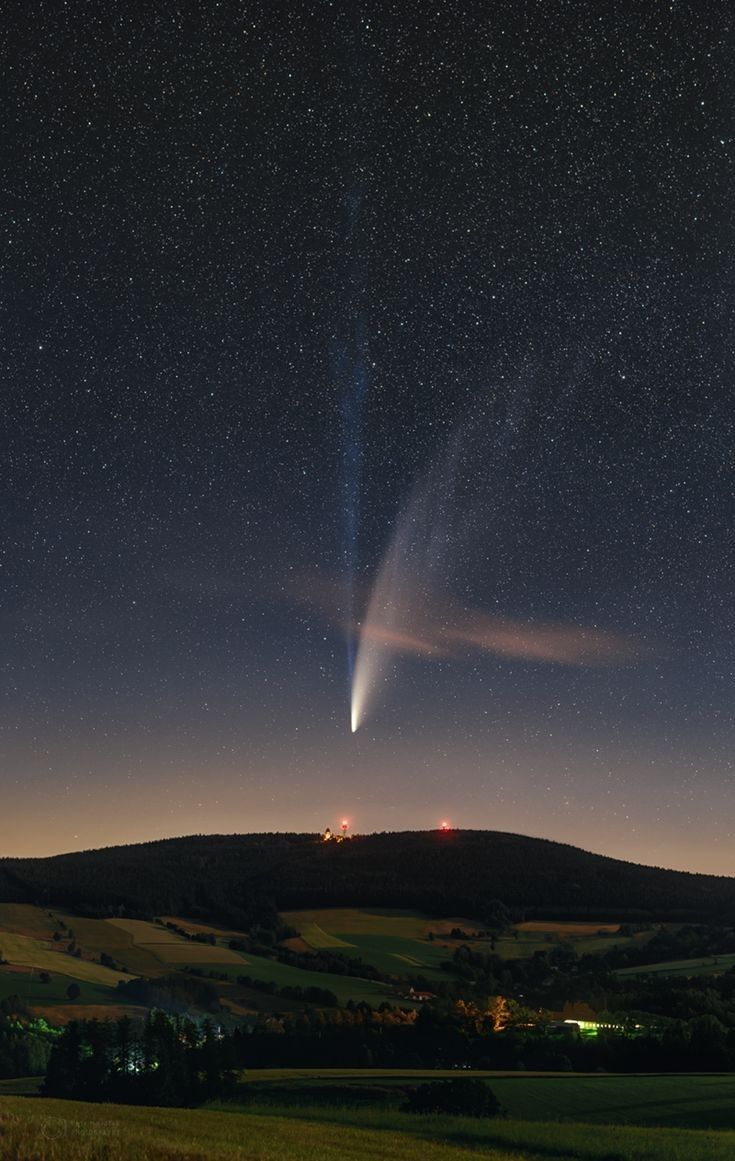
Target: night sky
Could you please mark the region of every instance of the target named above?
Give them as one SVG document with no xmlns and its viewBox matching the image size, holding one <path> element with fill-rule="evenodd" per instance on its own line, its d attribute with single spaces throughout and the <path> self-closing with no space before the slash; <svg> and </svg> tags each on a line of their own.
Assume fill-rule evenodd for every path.
<svg viewBox="0 0 735 1161">
<path fill-rule="evenodd" d="M 733 674 L 733 194 L 735 42 L 731 4 L 627 2 L 212 0 L 206 3 L 28 0 L 11 15 L 2 50 L 2 356 L 0 594 L 0 854 L 40 854 L 197 832 L 316 831 L 347 816 L 357 831 L 434 828 L 440 820 L 564 840 L 606 854 L 684 869 L 732 873 L 735 836 Z M 370 709 L 354 735 L 350 727 L 350 687 L 361 624 L 365 651 L 380 655 Z M 369 599 L 383 584 L 390 591 L 370 628 Z"/>
</svg>

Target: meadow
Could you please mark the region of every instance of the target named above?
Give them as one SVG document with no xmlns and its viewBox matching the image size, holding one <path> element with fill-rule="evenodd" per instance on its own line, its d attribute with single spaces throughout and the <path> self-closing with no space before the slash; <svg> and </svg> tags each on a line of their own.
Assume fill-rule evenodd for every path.
<svg viewBox="0 0 735 1161">
<path fill-rule="evenodd" d="M 50 1161 L 132 1161 L 250 1161 L 372 1161 L 390 1156 L 395 1161 L 447 1161 L 477 1154 L 487 1161 L 547 1161 L 551 1158 L 585 1161 L 728 1161 L 735 1153 L 735 1133 L 614 1126 L 603 1132 L 588 1125 L 416 1116 L 395 1112 L 346 1110 L 325 1116 L 322 1109 L 233 1111 L 207 1109 L 195 1110 L 125 1107 L 18 1097 L 0 1097 L 0 1153 L 17 1161 Z"/>
<path fill-rule="evenodd" d="M 48 912 L 32 904 L 0 903 L 0 932 L 4 930 L 45 940 L 51 940 L 54 932 L 59 930 L 59 925 Z"/>
<path fill-rule="evenodd" d="M 396 989 L 377 981 L 365 980 L 355 977 L 307 970 L 248 953 L 240 956 L 237 963 L 221 961 L 210 967 L 234 982 L 241 976 L 247 976 L 273 985 L 278 988 L 287 987 L 316 987 L 333 992 L 342 1007 L 351 999 L 356 1003 L 364 1001 L 376 1006 L 385 1000 L 394 1001 L 399 997 Z M 279 1001 L 277 997 L 270 997 L 269 1009 L 282 1011 L 291 1002 Z M 199 961 L 190 961 L 188 965 L 177 965 L 201 968 Z"/>
<path fill-rule="evenodd" d="M 356 935 L 387 935 L 405 939 L 422 940 L 427 939 L 430 932 L 438 936 L 448 936 L 452 928 L 459 928 L 468 932 L 476 932 L 478 923 L 465 917 L 432 918 L 419 911 L 375 908 L 323 908 L 318 909 L 284 912 L 281 916 L 284 922 L 300 930 L 307 924 L 315 924 L 330 935 L 343 932 Z"/>
<path fill-rule="evenodd" d="M 68 1004 L 67 989 L 73 982 L 80 988 L 80 995 L 75 1003 L 82 1004 L 106 1005 L 110 1004 L 119 1005 L 121 1001 L 116 987 L 105 986 L 91 980 L 82 980 L 61 972 L 49 973 L 50 979 L 45 983 L 41 981 L 39 971 L 34 968 L 22 968 L 10 970 L 0 968 L 0 1000 L 16 994 L 27 1005 L 32 1008 Z"/>
<path fill-rule="evenodd" d="M 47 971 L 51 974 L 58 973 L 67 975 L 75 980 L 115 987 L 119 979 L 131 979 L 132 975 L 84 959 L 75 957 L 55 948 L 53 944 L 46 946 L 38 940 L 27 936 L 1 931 L 0 936 L 0 952 L 4 960 L 11 966 L 29 967 Z"/>
<path fill-rule="evenodd" d="M 111 920 L 82 918 L 60 911 L 59 915 L 73 930 L 78 944 L 82 949 L 83 955 L 98 959 L 103 952 L 110 956 L 119 965 L 134 975 L 144 975 L 149 977 L 164 974 L 167 969 L 151 951 L 136 942 L 132 934 Z"/>
<path fill-rule="evenodd" d="M 135 946 L 151 955 L 161 964 L 168 968 L 176 967 L 182 964 L 195 964 L 199 966 L 212 966 L 229 963 L 237 965 L 242 963 L 242 957 L 228 948 L 188 940 L 164 926 L 141 920 L 112 919 L 105 922 L 112 927 L 125 933 L 131 937 Z"/>
<path fill-rule="evenodd" d="M 650 974 L 666 977 L 678 977 L 691 978 L 696 976 L 717 975 L 724 973 L 735 967 L 735 954 L 723 954 L 721 955 L 661 962 L 647 965 L 619 969 L 616 974 L 623 977 L 637 976 Z"/>
<path fill-rule="evenodd" d="M 569 943 L 578 955 L 603 953 L 615 947 L 642 946 L 655 934 L 653 930 L 640 932 L 630 935 L 620 934 L 620 924 L 579 922 L 564 922 L 537 920 L 517 924 L 497 938 L 495 950 L 505 959 L 529 958 L 537 951 L 548 951 L 555 943 Z"/>
<path fill-rule="evenodd" d="M 565 1121 L 650 1127 L 735 1130 L 735 1074 L 693 1074 L 619 1075 L 498 1073 L 474 1071 L 470 1074 L 453 1070 L 361 1070 L 357 1069 L 287 1070 L 248 1070 L 244 1077 L 245 1089 L 256 1103 L 266 1101 L 282 1106 L 304 1107 L 312 1103 L 370 1105 L 370 1089 L 374 1089 L 376 1106 L 395 1106 L 401 1102 L 406 1086 L 439 1079 L 470 1075 L 486 1079 L 510 1118 L 531 1121 Z"/>
</svg>

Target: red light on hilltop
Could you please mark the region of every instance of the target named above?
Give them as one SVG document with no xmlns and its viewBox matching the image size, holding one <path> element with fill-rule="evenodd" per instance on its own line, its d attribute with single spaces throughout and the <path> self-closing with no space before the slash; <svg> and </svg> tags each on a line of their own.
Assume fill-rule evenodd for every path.
<svg viewBox="0 0 735 1161">
<path fill-rule="evenodd" d="M 442 820 L 440 827 L 441 832 L 447 832 L 451 830 L 451 826 L 450 822 L 446 820 Z"/>
</svg>

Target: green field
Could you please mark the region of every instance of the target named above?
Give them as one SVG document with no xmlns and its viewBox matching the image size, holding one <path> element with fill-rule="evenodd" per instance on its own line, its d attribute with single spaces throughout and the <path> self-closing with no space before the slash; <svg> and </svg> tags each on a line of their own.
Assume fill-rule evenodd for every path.
<svg viewBox="0 0 735 1161">
<path fill-rule="evenodd" d="M 537 921 L 519 924 L 496 939 L 495 951 L 505 959 L 528 958 L 538 951 L 549 951 L 559 942 L 570 944 L 578 955 L 587 954 L 602 954 L 616 947 L 641 946 L 652 938 L 654 930 L 628 935 L 619 935 L 618 925 L 604 924 L 547 922 Z M 475 944 L 479 949 L 481 944 Z"/>
<path fill-rule="evenodd" d="M 458 928 L 471 932 L 477 931 L 478 922 L 463 917 L 431 918 L 418 911 L 374 908 L 326 908 L 286 912 L 281 915 L 285 923 L 303 932 L 305 925 L 315 924 L 329 935 L 343 937 L 342 933 L 347 932 L 353 935 L 387 935 L 406 939 L 425 940 L 430 931 L 437 935 L 448 935 L 453 928 Z"/>
<path fill-rule="evenodd" d="M 83 955 L 98 959 L 102 952 L 108 953 L 117 964 L 124 967 L 131 973 L 137 975 L 155 976 L 163 974 L 166 970 L 165 966 L 147 949 L 136 944 L 131 934 L 108 920 L 82 918 L 66 913 L 59 914 L 73 931 L 78 944 L 82 949 Z"/>
<path fill-rule="evenodd" d="M 452 950 L 437 942 L 420 941 L 387 934 L 377 934 L 368 935 L 349 933 L 350 945 L 345 944 L 337 949 L 346 956 L 360 959 L 384 973 L 399 976 L 423 976 L 430 978 L 446 980 L 447 976 L 440 968 L 441 962 L 451 958 Z"/>
<path fill-rule="evenodd" d="M 48 983 L 41 983 L 39 970 L 27 968 L 20 971 L 10 971 L 0 968 L 0 1000 L 16 994 L 28 1007 L 44 1007 L 49 1005 L 70 1004 L 66 991 L 70 984 L 76 983 L 80 990 L 80 997 L 73 1003 L 80 1004 L 120 1004 L 121 1000 L 116 988 L 102 985 L 93 981 L 79 979 L 67 974 L 53 972 Z"/>
<path fill-rule="evenodd" d="M 524 1078 L 512 1075 L 492 1084 L 511 1117 L 533 1120 L 568 1119 L 596 1123 L 610 1123 L 630 1125 L 699 1128 L 735 1129 L 735 1075 L 693 1075 L 549 1077 Z"/>
<path fill-rule="evenodd" d="M 22 933 L 43 939 L 51 939 L 54 932 L 60 930 L 58 922 L 45 910 L 34 905 L 24 904 L 0 903 L 0 927 L 12 932 Z"/>
<path fill-rule="evenodd" d="M 398 997 L 398 990 L 380 982 L 333 974 L 305 970 L 248 953 L 240 956 L 237 965 L 229 961 L 205 966 L 207 970 L 222 972 L 230 980 L 236 981 L 239 976 L 246 976 L 266 982 L 273 982 L 278 989 L 285 986 L 316 987 L 332 991 L 342 1006 L 350 999 L 356 1002 L 365 1001 L 375 1006 L 386 1000 L 395 1002 Z M 270 1010 L 288 1010 L 289 1001 L 271 997 Z M 178 965 L 202 969 L 201 963 L 192 961 L 189 965 Z"/>
<path fill-rule="evenodd" d="M 634 976 L 646 974 L 686 978 L 703 975 L 717 975 L 726 972 L 735 967 L 735 953 L 714 956 L 677 960 L 619 969 L 616 974 L 620 976 Z"/>
<path fill-rule="evenodd" d="M 395 1112 L 347 1111 L 324 1118 L 322 1110 L 252 1111 L 248 1112 L 127 1107 L 8 1096 L 0 1098 L 0 1155 L 20 1161 L 100 1161 L 228 1161 L 375 1161 L 388 1157 L 395 1161 L 458 1161 L 474 1154 L 488 1161 L 680 1161 L 728 1161 L 735 1153 L 735 1133 L 617 1127 L 591 1133 L 589 1125 L 566 1125 L 506 1120 L 478 1121 L 464 1118 L 416 1117 Z"/>
<path fill-rule="evenodd" d="M 343 1090 L 339 1099 L 348 1104 L 352 1092 L 355 1104 L 365 1102 L 366 1089 L 375 1088 L 377 1104 L 399 1103 L 404 1086 L 444 1078 L 472 1075 L 486 1079 L 511 1118 L 533 1121 L 559 1120 L 605 1124 L 735 1130 L 735 1074 L 640 1075 L 536 1074 L 440 1071 L 334 1069 L 330 1070 L 248 1070 L 244 1080 L 259 1098 L 302 1106 L 311 1101 L 318 1103 L 321 1095 Z M 390 1088 L 396 1088 L 395 1102 L 390 1101 Z"/>
<path fill-rule="evenodd" d="M 62 972 L 76 980 L 100 984 L 115 987 L 120 979 L 133 978 L 120 971 L 115 971 L 100 964 L 77 958 L 57 949 L 55 944 L 46 944 L 39 940 L 23 935 L 1 931 L 0 936 L 0 953 L 9 964 L 45 970 L 52 974 Z"/>
<path fill-rule="evenodd" d="M 236 952 L 231 951 L 227 948 L 189 940 L 163 926 L 142 920 L 112 919 L 105 922 L 115 929 L 129 936 L 137 947 L 146 952 L 168 968 L 189 964 L 215 967 L 222 963 L 238 964 L 242 960 Z"/>
<path fill-rule="evenodd" d="M 456 941 L 448 940 L 448 934 L 454 927 L 474 933 L 479 925 L 462 917 L 433 919 L 415 911 L 397 911 L 355 908 L 351 909 L 323 909 L 283 913 L 283 921 L 299 931 L 305 944 L 313 950 L 332 949 L 352 958 L 359 958 L 386 974 L 401 976 L 424 976 L 430 979 L 446 978 L 439 965 L 451 957 Z M 428 938 L 430 932 L 437 936 L 433 941 Z"/>
<path fill-rule="evenodd" d="M 304 921 L 299 928 L 301 936 L 304 941 L 309 947 L 314 949 L 331 948 L 349 948 L 351 944 L 336 936 L 328 933 L 316 922 Z"/>
<path fill-rule="evenodd" d="M 33 905 L 15 904 L 0 904 L 0 951 L 5 946 L 15 946 L 14 937 L 34 940 L 33 965 L 51 971 L 56 961 L 40 960 L 34 951 L 41 951 L 61 955 L 66 944 L 53 943 L 53 933 L 61 934 L 65 942 L 72 930 L 77 945 L 82 949 L 82 960 L 97 962 L 102 952 L 108 953 L 114 961 L 131 974 L 160 975 L 166 970 L 157 958 L 136 945 L 131 935 L 106 920 L 82 918 L 63 910 L 56 909 L 51 913 Z M 28 951 L 28 943 L 22 946 Z M 66 930 L 60 925 L 66 923 Z"/>
</svg>

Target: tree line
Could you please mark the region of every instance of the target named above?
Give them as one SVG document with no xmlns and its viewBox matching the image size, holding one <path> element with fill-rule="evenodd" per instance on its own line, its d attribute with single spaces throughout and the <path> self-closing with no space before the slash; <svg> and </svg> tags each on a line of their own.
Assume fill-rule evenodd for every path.
<svg viewBox="0 0 735 1161">
<path fill-rule="evenodd" d="M 198 1024 L 189 1019 L 153 1010 L 143 1022 L 124 1017 L 116 1021 L 74 1020 L 69 1023 L 51 1050 L 42 1092 L 44 1096 L 90 1101 L 108 1101 L 141 1105 L 172 1106 L 195 1106 L 209 1100 L 224 1099 L 233 1094 L 235 1082 L 233 1040 L 208 1019 Z"/>
<path fill-rule="evenodd" d="M 50 1096 L 147 1104 L 194 1105 L 208 1100 L 234 1097 L 237 1069 L 253 1067 L 461 1068 L 554 1071 L 735 1071 L 735 970 L 717 979 L 617 981 L 617 994 L 605 978 L 566 977 L 562 988 L 577 991 L 598 1006 L 598 1035 L 581 1035 L 575 1026 L 562 1027 L 545 1012 L 535 1009 L 532 995 L 522 1002 L 500 994 L 474 1000 L 449 997 L 416 1010 L 383 1004 L 375 1010 L 368 1002 L 348 1003 L 345 1009 L 315 1008 L 278 1015 L 261 1015 L 254 1023 L 226 1031 L 208 1017 L 199 1023 L 186 1016 L 154 1011 L 144 1020 L 72 1020 L 55 1041 L 38 1036 L 14 1016 L 0 1017 L 0 1068 L 7 1075 L 31 1074 L 48 1058 L 44 1093 Z"/>
</svg>

